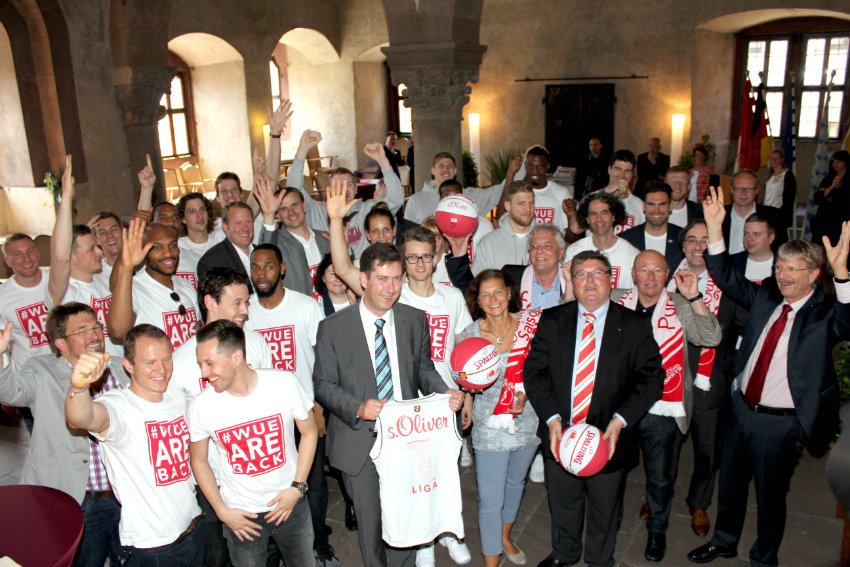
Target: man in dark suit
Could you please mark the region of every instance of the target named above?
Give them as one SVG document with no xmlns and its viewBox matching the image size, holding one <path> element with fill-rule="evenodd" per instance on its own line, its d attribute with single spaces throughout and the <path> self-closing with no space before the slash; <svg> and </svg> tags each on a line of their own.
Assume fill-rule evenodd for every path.
<svg viewBox="0 0 850 567">
<path fill-rule="evenodd" d="M 608 185 L 609 180 L 608 169 L 610 156 L 610 152 L 603 153 L 603 145 L 601 139 L 597 137 L 591 137 L 588 143 L 589 151 L 585 160 L 579 163 L 576 182 L 574 186 L 574 198 L 580 200 L 584 195 L 600 189 Z"/>
<path fill-rule="evenodd" d="M 582 537 L 587 499 L 587 540 L 583 560 L 592 565 L 613 565 L 619 509 L 627 470 L 636 465 L 638 444 L 635 426 L 652 405 L 661 397 L 665 375 L 658 347 L 653 338 L 649 320 L 609 300 L 611 288 L 611 268 L 607 258 L 596 250 L 578 253 L 572 260 L 571 279 L 576 301 L 544 310 L 524 367 L 524 381 L 529 400 L 540 418 L 539 435 L 542 440 L 552 522 L 551 532 L 553 552 L 538 565 L 544 567 L 576 564 L 582 558 Z M 576 423 L 588 423 L 599 428 L 610 445 L 609 462 L 599 475 L 583 478 L 568 473 L 554 458 L 554 450 L 565 428 Z"/>
<path fill-rule="evenodd" d="M 646 185 L 643 208 L 646 222 L 621 233 L 619 236 L 630 243 L 641 251 L 651 248 L 663 254 L 671 271 L 670 277 L 683 259 L 683 255 L 678 243 L 678 239 L 681 227 L 669 224 L 668 220 L 671 212 L 671 200 L 672 190 L 670 186 L 662 182 L 652 182 Z"/>
<path fill-rule="evenodd" d="M 254 224 L 253 212 L 249 206 L 239 200 L 225 206 L 222 218 L 222 228 L 227 238 L 209 249 L 198 261 L 197 272 L 198 282 L 211 267 L 230 267 L 250 277 L 250 250 L 254 235 Z M 249 294 L 253 294 L 253 287 L 248 284 Z"/>
<path fill-rule="evenodd" d="M 732 177 L 732 204 L 726 206 L 726 214 L 722 225 L 723 237 L 728 247 L 729 254 L 735 254 L 744 251 L 743 235 L 746 219 L 756 212 L 759 216 L 772 218 L 776 236 L 771 246 L 774 251 L 788 240 L 787 227 L 781 222 L 779 209 L 769 206 L 756 203 L 758 193 L 757 174 L 750 169 L 742 169 Z"/>
<path fill-rule="evenodd" d="M 461 391 L 448 389 L 431 361 L 429 326 L 424 312 L 399 303 L 403 270 L 401 253 L 391 244 L 377 243 L 366 249 L 361 257 L 360 282 L 364 292 L 361 302 L 336 313 L 320 323 L 317 337 L 316 358 L 313 375 L 316 400 L 330 412 L 327 429 L 327 454 L 331 464 L 342 472 L 346 489 L 353 499 L 359 525 L 358 536 L 364 564 L 369 567 L 387 565 L 385 549 L 392 565 L 412 565 L 415 548 L 402 549 L 385 546 L 382 540 L 381 512 L 378 473 L 368 454 L 374 442 L 374 423 L 387 399 L 413 399 L 421 393 L 451 393 L 450 407 L 454 411 L 460 410 L 464 397 Z M 390 371 L 386 374 L 386 363 L 376 365 L 375 360 L 386 345 Z"/>
<path fill-rule="evenodd" d="M 850 245 L 850 223 L 844 223 L 840 237 L 834 248 L 826 237 L 823 243 L 834 274 L 836 298 L 827 297 L 815 283 L 820 275 L 823 253 L 819 246 L 795 239 L 780 247 L 773 276 L 764 280 L 760 286 L 739 276 L 729 261 L 722 235 L 722 225 L 726 212 L 721 199 L 712 188 L 704 206 L 709 245 L 706 260 L 710 273 L 724 292 L 750 310 L 750 318 L 735 360 L 736 377 L 733 386 L 731 420 L 724 442 L 720 476 L 718 514 L 714 535 L 710 542 L 690 552 L 687 559 L 700 564 L 719 557 L 735 557 L 745 518 L 750 479 L 755 483 L 758 515 L 757 536 L 749 554 L 752 563 L 758 565 L 777 565 L 786 516 L 786 497 L 794 470 L 805 445 L 816 458 L 825 453 L 838 428 L 838 389 L 832 355 L 834 344 L 850 337 L 850 275 L 846 266 Z"/>
<path fill-rule="evenodd" d="M 773 220 L 770 216 L 762 216 L 757 213 L 753 213 L 746 220 L 743 234 L 745 251 L 735 254 L 731 254 L 730 258 L 734 267 L 742 276 L 751 281 L 759 283 L 771 275 L 775 261 L 775 255 L 771 246 L 776 238 Z"/>
<path fill-rule="evenodd" d="M 661 149 L 661 140 L 657 137 L 649 138 L 648 151 L 637 156 L 637 163 L 636 167 L 638 180 L 633 193 L 638 197 L 643 199 L 645 194 L 645 189 L 648 183 L 655 181 L 663 181 L 667 170 L 670 166 L 671 160 L 670 156 L 659 152 Z"/>
</svg>

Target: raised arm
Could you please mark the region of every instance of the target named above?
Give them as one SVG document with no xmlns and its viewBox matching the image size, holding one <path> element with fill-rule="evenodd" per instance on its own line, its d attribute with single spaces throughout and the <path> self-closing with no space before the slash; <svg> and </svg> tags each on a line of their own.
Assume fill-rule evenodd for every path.
<svg viewBox="0 0 850 567">
<path fill-rule="evenodd" d="M 99 403 L 93 403 L 90 393 L 90 385 L 100 380 L 107 368 L 110 356 L 108 353 L 99 353 L 85 352 L 80 357 L 75 365 L 71 375 L 69 392 L 65 395 L 65 414 L 67 423 L 70 427 L 96 433 L 103 438 L 106 434 L 110 425 L 110 419 L 106 407 Z"/>
<path fill-rule="evenodd" d="M 274 226 L 276 222 L 276 212 L 280 207 L 285 191 L 280 191 L 276 196 L 274 193 L 275 186 L 270 178 L 263 176 L 257 178 L 252 190 L 252 196 L 260 206 L 264 227 Z"/>
<path fill-rule="evenodd" d="M 150 155 L 146 153 L 146 165 L 138 172 L 138 178 L 140 185 L 140 193 L 137 210 L 148 211 L 152 206 L 152 197 L 154 186 L 156 181 L 156 177 L 152 167 Z"/>
<path fill-rule="evenodd" d="M 62 175 L 62 198 L 58 209 L 50 246 L 51 253 L 48 286 L 48 291 L 54 305 L 60 305 L 67 290 L 70 276 L 70 260 L 73 236 L 72 230 L 73 199 L 75 194 L 74 181 L 72 174 L 72 157 L 69 153 L 65 159 L 65 169 Z"/>
<path fill-rule="evenodd" d="M 134 324 L 136 315 L 133 309 L 133 296 L 132 286 L 135 266 L 142 262 L 154 243 L 143 244 L 145 222 L 133 217 L 128 228 L 122 230 L 123 244 L 121 256 L 112 273 L 110 284 L 112 292 L 112 299 L 107 318 L 107 326 L 110 338 L 114 340 L 122 340 L 125 335 Z"/>
<path fill-rule="evenodd" d="M 282 99 L 278 108 L 274 113 L 269 112 L 268 116 L 270 135 L 266 174 L 276 185 L 280 178 L 281 136 L 289 119 L 293 114 L 291 101 L 288 99 Z"/>
<path fill-rule="evenodd" d="M 349 255 L 349 250 L 345 235 L 343 219 L 350 209 L 356 203 L 356 199 L 346 203 L 346 190 L 343 181 L 338 178 L 333 180 L 327 192 L 327 208 L 329 220 L 331 257 L 335 274 L 358 296 L 362 296 L 363 292 L 360 282 L 360 272 L 353 264 Z"/>
<path fill-rule="evenodd" d="M 377 162 L 383 173 L 383 178 L 386 189 L 386 196 L 377 200 L 385 202 L 393 214 L 396 214 L 404 203 L 404 192 L 400 180 L 393 170 L 382 145 L 377 143 L 371 143 L 365 145 L 363 150 L 366 155 Z"/>
<path fill-rule="evenodd" d="M 511 157 L 499 200 L 497 208 L 496 217 L 498 220 L 505 212 L 504 202 L 507 198 L 507 189 L 514 180 L 516 175 L 523 163 L 523 155 L 516 155 Z"/>
</svg>

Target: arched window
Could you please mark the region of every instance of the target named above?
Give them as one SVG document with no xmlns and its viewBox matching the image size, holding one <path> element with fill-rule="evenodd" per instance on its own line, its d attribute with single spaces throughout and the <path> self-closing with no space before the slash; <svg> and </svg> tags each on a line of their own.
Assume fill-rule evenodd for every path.
<svg viewBox="0 0 850 567">
<path fill-rule="evenodd" d="M 161 154 L 163 158 L 183 157 L 196 155 L 196 141 L 195 126 L 192 109 L 190 70 L 183 60 L 171 52 L 169 55 L 170 63 L 177 68 L 177 73 L 172 79 L 170 93 L 164 93 L 159 103 L 166 109 L 166 115 L 158 122 L 158 128 Z"/>
</svg>

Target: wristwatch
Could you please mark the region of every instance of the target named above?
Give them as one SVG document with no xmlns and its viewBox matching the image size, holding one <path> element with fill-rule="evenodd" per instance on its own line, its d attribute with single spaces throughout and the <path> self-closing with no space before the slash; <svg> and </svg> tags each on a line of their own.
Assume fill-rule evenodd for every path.
<svg viewBox="0 0 850 567">
<path fill-rule="evenodd" d="M 702 299 L 703 295 L 700 291 L 695 297 L 691 298 L 687 298 L 687 300 L 689 303 L 693 303 L 701 299 Z"/>
<path fill-rule="evenodd" d="M 306 482 L 298 482 L 294 481 L 291 483 L 291 487 L 298 489 L 301 494 L 301 496 L 303 496 L 307 493 L 308 487 L 308 483 Z"/>
</svg>

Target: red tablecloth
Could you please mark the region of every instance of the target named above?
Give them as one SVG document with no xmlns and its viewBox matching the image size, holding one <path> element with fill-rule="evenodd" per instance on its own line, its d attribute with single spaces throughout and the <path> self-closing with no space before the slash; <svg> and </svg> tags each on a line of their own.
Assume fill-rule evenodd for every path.
<svg viewBox="0 0 850 567">
<path fill-rule="evenodd" d="M 0 556 L 8 556 L 23 567 L 70 566 L 83 531 L 83 516 L 80 506 L 72 497 L 61 491 L 47 487 L 26 485 L 0 486 Z"/>
</svg>

